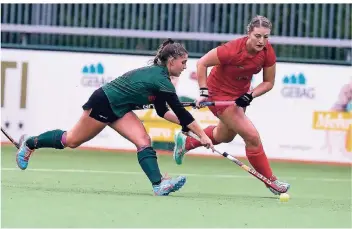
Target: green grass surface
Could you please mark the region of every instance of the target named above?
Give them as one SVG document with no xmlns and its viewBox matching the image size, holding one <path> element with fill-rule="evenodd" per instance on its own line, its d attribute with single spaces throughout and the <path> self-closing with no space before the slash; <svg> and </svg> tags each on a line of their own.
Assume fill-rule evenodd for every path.
<svg viewBox="0 0 352 229">
<path fill-rule="evenodd" d="M 16 166 L 13 147 L 2 146 L 1 158 L 2 188 L 1 207 L 2 227 L 152 227 L 297 227 L 351 227 L 351 167 L 346 167 L 281 163 L 271 163 L 276 175 L 292 184 L 290 192 L 291 198 L 289 202 L 282 203 L 259 181 L 226 159 L 220 158 L 205 158 L 188 156 L 182 166 L 177 166 L 169 155 L 161 155 L 158 159 L 162 170 L 170 175 L 187 175 L 187 182 L 183 189 L 167 197 L 153 197 L 151 186 L 140 168 L 135 154 L 70 150 L 39 150 L 32 156 L 28 170 L 20 171 Z"/>
</svg>

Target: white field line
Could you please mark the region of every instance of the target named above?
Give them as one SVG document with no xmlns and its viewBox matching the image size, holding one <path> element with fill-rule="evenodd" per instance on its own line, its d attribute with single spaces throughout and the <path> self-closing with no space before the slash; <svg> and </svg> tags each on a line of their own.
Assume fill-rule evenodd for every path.
<svg viewBox="0 0 352 229">
<path fill-rule="evenodd" d="M 17 168 L 1 168 L 2 171 L 7 171 L 30 172 L 42 172 L 65 173 L 91 173 L 104 174 L 127 175 L 145 175 L 141 172 L 123 171 L 115 171 L 93 170 L 71 169 L 46 169 L 42 168 L 34 169 L 27 169 L 26 171 L 22 171 Z M 184 173 L 176 174 L 171 172 L 170 175 L 182 175 L 190 177 L 201 177 L 223 179 L 233 178 L 248 179 L 254 179 L 250 174 L 246 175 L 234 175 L 212 174 L 206 174 Z M 318 173 L 316 177 L 306 177 L 302 178 L 294 177 L 282 177 L 283 181 L 284 180 L 290 181 L 295 180 L 313 181 L 320 182 L 348 182 L 352 183 L 351 179 L 329 178 L 318 177 Z"/>
</svg>

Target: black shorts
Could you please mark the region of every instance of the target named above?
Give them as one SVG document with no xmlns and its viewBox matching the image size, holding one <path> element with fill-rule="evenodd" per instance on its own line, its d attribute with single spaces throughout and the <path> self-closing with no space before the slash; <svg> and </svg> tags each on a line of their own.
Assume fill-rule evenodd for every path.
<svg viewBox="0 0 352 229">
<path fill-rule="evenodd" d="M 95 90 L 88 100 L 82 107 L 84 110 L 88 110 L 92 109 L 89 116 L 93 118 L 98 121 L 105 123 L 111 123 L 115 121 L 120 118 L 113 112 L 113 111 L 110 105 L 110 103 L 105 93 L 102 88 L 98 88 L 100 89 Z"/>
</svg>

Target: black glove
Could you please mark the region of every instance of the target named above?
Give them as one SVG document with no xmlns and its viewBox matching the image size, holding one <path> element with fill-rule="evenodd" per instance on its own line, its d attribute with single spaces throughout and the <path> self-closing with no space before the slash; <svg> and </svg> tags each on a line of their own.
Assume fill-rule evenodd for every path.
<svg viewBox="0 0 352 229">
<path fill-rule="evenodd" d="M 251 102 L 253 99 L 252 93 L 248 94 L 250 93 L 246 93 L 244 94 L 235 100 L 236 105 L 241 107 L 245 107 L 249 106 Z"/>
</svg>

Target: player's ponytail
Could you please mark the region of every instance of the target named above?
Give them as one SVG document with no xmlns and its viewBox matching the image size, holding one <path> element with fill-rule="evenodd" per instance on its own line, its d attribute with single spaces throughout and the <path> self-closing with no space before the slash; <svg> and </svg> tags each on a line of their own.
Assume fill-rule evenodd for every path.
<svg viewBox="0 0 352 229">
<path fill-rule="evenodd" d="M 163 42 L 159 47 L 153 60 L 153 65 L 166 65 L 167 62 L 170 57 L 176 58 L 183 55 L 188 53 L 186 49 L 179 43 L 175 42 L 170 38 L 169 38 Z"/>
</svg>

